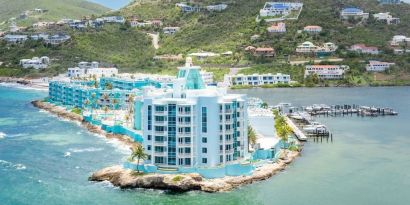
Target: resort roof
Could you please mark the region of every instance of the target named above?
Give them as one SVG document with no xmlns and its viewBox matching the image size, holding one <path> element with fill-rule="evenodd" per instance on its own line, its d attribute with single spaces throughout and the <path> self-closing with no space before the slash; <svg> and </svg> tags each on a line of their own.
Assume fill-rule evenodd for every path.
<svg viewBox="0 0 410 205">
<path fill-rule="evenodd" d="M 346 8 L 341 11 L 344 12 L 350 12 L 348 13 L 353 12 L 351 13 L 356 12 L 363 12 L 363 10 L 357 8 L 351 7 L 350 8 Z"/>
</svg>

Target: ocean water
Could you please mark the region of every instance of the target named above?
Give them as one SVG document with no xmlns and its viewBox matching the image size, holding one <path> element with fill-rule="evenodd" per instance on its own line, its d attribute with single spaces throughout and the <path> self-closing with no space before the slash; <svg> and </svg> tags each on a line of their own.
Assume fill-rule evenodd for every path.
<svg viewBox="0 0 410 205">
<path fill-rule="evenodd" d="M 359 117 L 318 118 L 318 121 L 325 123 L 333 133 L 333 142 L 316 142 L 310 141 L 306 144 L 301 156 L 283 172 L 265 181 L 245 186 L 231 192 L 213 194 L 198 192 L 192 192 L 181 194 L 172 194 L 160 191 L 138 189 L 134 190 L 121 190 L 106 183 L 95 183 L 86 181 L 89 175 L 94 171 L 107 166 L 120 163 L 127 157 L 127 151 L 117 145 L 102 138 L 89 133 L 75 123 L 60 120 L 31 106 L 30 100 L 46 97 L 47 93 L 43 92 L 0 87 L 0 205 L 63 205 L 76 204 L 80 205 L 131 204 L 278 204 L 306 204 L 325 205 L 352 204 L 356 205 L 369 204 L 375 205 L 396 204 L 406 204 L 410 199 L 409 191 L 410 183 L 410 133 L 410 87 L 350 88 L 290 89 L 257 89 L 232 91 L 259 97 L 272 104 L 283 102 L 291 102 L 297 105 L 306 105 L 316 103 L 338 104 L 351 103 L 392 107 L 401 113 L 396 117 L 363 118 Z M 65 158 L 68 152 L 72 154 Z"/>
</svg>

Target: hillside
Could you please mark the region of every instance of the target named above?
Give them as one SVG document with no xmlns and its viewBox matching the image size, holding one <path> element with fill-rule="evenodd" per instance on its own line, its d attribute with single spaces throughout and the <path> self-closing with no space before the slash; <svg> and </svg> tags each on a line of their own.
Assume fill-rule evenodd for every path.
<svg viewBox="0 0 410 205">
<path fill-rule="evenodd" d="M 218 53 L 232 51 L 234 55 L 226 57 L 218 57 L 197 61 L 203 68 L 213 71 L 220 80 L 224 74 L 229 73 L 229 67 L 248 67 L 239 72 L 246 73 L 274 73 L 279 72 L 292 74 L 292 79 L 304 83 L 303 74 L 303 66 L 291 66 L 288 61 L 308 61 L 319 60 L 312 56 L 295 55 L 295 47 L 305 41 L 311 41 L 318 45 L 327 42 L 334 42 L 340 49 L 330 58 L 342 58 L 343 62 L 351 67 L 346 79 L 341 82 L 330 82 L 337 84 L 352 84 L 356 85 L 381 84 L 408 84 L 410 80 L 410 55 L 393 55 L 388 41 L 395 35 L 405 35 L 410 36 L 410 4 L 392 5 L 379 5 L 377 0 L 303 0 L 304 7 L 298 20 L 286 20 L 287 33 L 272 35 L 267 33 L 267 28 L 270 24 L 263 21 L 258 23 L 254 20 L 267 0 L 260 0 L 252 1 L 246 0 L 224 1 L 229 5 L 226 10 L 219 12 L 182 13 L 174 4 L 181 1 L 173 0 L 164 0 L 160 1 L 138 1 L 119 11 L 110 13 L 114 15 L 121 15 L 128 18 L 135 17 L 141 20 L 161 19 L 164 26 L 177 26 L 182 28 L 174 35 L 160 35 L 160 46 L 158 50 L 153 49 L 149 42 L 149 38 L 143 33 L 155 31 L 161 33 L 161 28 L 131 28 L 127 26 L 105 28 L 100 31 L 91 30 L 83 32 L 73 32 L 74 37 L 70 44 L 56 48 L 64 61 L 61 65 L 66 66 L 73 59 L 77 59 L 81 56 L 87 60 L 95 60 L 115 64 L 123 71 L 136 71 L 170 73 L 176 73 L 176 66 L 182 62 L 156 62 L 152 60 L 153 55 L 170 54 L 181 54 L 186 55 L 193 52 L 205 51 Z M 343 22 L 339 17 L 341 9 L 350 6 L 358 7 L 371 14 L 382 12 L 389 12 L 395 17 L 399 17 L 402 22 L 398 25 L 387 25 L 376 21 L 371 17 L 360 25 L 353 22 Z M 366 73 L 364 68 L 366 63 L 369 59 L 374 59 L 397 63 L 389 72 L 378 74 L 377 79 L 372 74 Z M 246 53 L 243 49 L 250 45 L 257 47 L 273 47 L 278 55 L 273 59 L 265 59 L 255 58 Z M 349 46 L 356 43 L 364 43 L 369 46 L 377 46 L 383 52 L 379 55 L 357 55 L 346 50 Z M 23 56 L 30 57 L 29 52 L 20 47 L 16 46 L 2 51 L 11 57 L 11 52 L 15 52 L 14 63 Z M 311 35 L 298 31 L 309 25 L 320 25 L 324 30 L 318 35 Z M 198 0 L 189 2 L 202 6 L 221 2 L 217 0 Z M 54 51 L 49 48 L 42 48 L 44 55 L 54 55 Z M 0 56 L 0 61 L 8 62 L 8 57 Z M 259 39 L 252 41 L 250 36 L 259 35 Z M 328 64 L 326 57 L 319 59 Z M 66 68 L 58 68 L 62 71 Z"/>
<path fill-rule="evenodd" d="M 41 20 L 42 21 L 51 20 L 55 21 L 64 18 L 80 18 L 80 17 L 93 14 L 96 15 L 102 14 L 110 10 L 103 6 L 84 0 L 0 0 L 0 23 L 8 20 L 11 18 L 17 18 L 22 13 L 27 10 L 32 10 L 36 8 L 45 9 L 49 11 L 42 14 L 35 14 L 24 20 L 17 20 L 18 24 L 28 25 L 30 23 Z"/>
</svg>

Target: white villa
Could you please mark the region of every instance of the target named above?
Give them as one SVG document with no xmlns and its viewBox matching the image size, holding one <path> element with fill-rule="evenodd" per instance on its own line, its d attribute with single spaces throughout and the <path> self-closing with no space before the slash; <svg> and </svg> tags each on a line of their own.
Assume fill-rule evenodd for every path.
<svg viewBox="0 0 410 205">
<path fill-rule="evenodd" d="M 307 65 L 306 64 L 304 77 L 306 78 L 307 76 L 315 74 L 321 79 L 330 80 L 339 79 L 343 79 L 344 77 L 345 71 L 349 70 L 349 66 L 345 65 Z"/>
<path fill-rule="evenodd" d="M 180 29 L 180 27 L 164 27 L 163 29 L 163 33 L 167 35 L 172 35 L 179 31 Z"/>
<path fill-rule="evenodd" d="M 366 71 L 371 72 L 382 72 L 389 68 L 391 68 L 389 67 L 396 64 L 394 63 L 385 62 L 377 61 L 369 61 L 369 64 L 366 65 Z"/>
<path fill-rule="evenodd" d="M 9 34 L 5 35 L 3 39 L 7 42 L 10 43 L 22 43 L 27 40 L 28 40 L 28 35 L 16 35 Z"/>
<path fill-rule="evenodd" d="M 94 76 L 98 78 L 103 77 L 110 77 L 114 76 L 118 74 L 118 69 L 116 68 L 103 68 L 99 67 L 99 63 L 97 62 L 80 62 L 77 67 L 72 68 L 68 68 L 67 75 L 67 77 L 92 77 Z"/>
<path fill-rule="evenodd" d="M 329 42 L 323 44 L 323 46 L 317 46 L 311 42 L 307 41 L 298 46 L 297 45 L 296 52 L 299 53 L 331 53 L 336 51 L 337 50 L 337 46 L 333 43 Z"/>
<path fill-rule="evenodd" d="M 349 50 L 353 52 L 355 52 L 363 54 L 370 54 L 375 55 L 379 54 L 379 51 L 377 47 L 371 46 L 367 46 L 364 44 L 355 44 L 351 46 Z"/>
<path fill-rule="evenodd" d="M 102 20 L 107 23 L 120 23 L 122 24 L 126 22 L 124 21 L 126 21 L 124 17 L 120 16 L 108 16 L 106 17 L 101 17 Z"/>
<path fill-rule="evenodd" d="M 373 14 L 374 18 L 379 21 L 382 21 L 389 25 L 392 24 L 399 24 L 400 22 L 400 18 L 391 17 L 393 16 L 388 12 L 384 13 L 381 13 Z"/>
<path fill-rule="evenodd" d="M 242 74 L 234 75 L 225 75 L 224 78 L 224 83 L 231 86 L 240 85 L 247 85 L 258 86 L 272 84 L 276 84 L 280 83 L 285 84 L 289 84 L 291 81 L 290 75 L 286 74 L 280 74 L 282 73 L 273 74 L 269 73 L 267 74 L 258 74 L 246 75 Z"/>
<path fill-rule="evenodd" d="M 316 34 L 321 32 L 322 31 L 322 27 L 315 25 L 310 25 L 305 27 L 304 27 L 303 31 L 311 34 Z"/>
<path fill-rule="evenodd" d="M 354 18 L 358 19 L 356 18 L 368 19 L 369 17 L 369 13 L 367 13 L 363 12 L 363 10 L 356 8 L 346 8 L 341 11 L 341 18 L 347 20 L 345 19 Z"/>
<path fill-rule="evenodd" d="M 273 25 L 268 28 L 268 32 L 271 33 L 285 33 L 286 31 L 286 24 L 282 22 L 280 22 L 278 23 Z"/>
<path fill-rule="evenodd" d="M 395 35 L 394 37 L 393 35 L 392 41 L 390 43 L 391 47 L 392 46 L 409 45 L 410 43 L 410 37 L 409 37 L 402 35 Z"/>
<path fill-rule="evenodd" d="M 265 17 L 269 16 L 288 15 L 292 12 L 290 11 L 299 10 L 303 7 L 303 3 L 283 2 L 266 2 L 263 8 L 263 9 L 260 10 L 260 16 Z"/>
<path fill-rule="evenodd" d="M 221 11 L 225 10 L 228 6 L 227 4 L 215 4 L 217 5 L 212 5 L 206 6 L 206 9 L 209 11 Z"/>
<path fill-rule="evenodd" d="M 202 70 L 201 69 L 200 74 L 205 85 L 209 85 L 213 83 L 214 83 L 214 77 L 213 72 L 208 72 L 204 70 Z"/>
<path fill-rule="evenodd" d="M 47 68 L 50 62 L 50 59 L 46 56 L 44 56 L 40 58 L 36 57 L 31 58 L 33 59 L 21 59 L 20 61 L 20 65 L 24 68 L 44 69 Z"/>
</svg>

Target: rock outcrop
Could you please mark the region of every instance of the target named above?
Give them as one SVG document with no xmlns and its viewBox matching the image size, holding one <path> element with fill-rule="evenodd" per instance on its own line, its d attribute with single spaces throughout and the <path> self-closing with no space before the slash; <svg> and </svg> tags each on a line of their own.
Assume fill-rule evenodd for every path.
<svg viewBox="0 0 410 205">
<path fill-rule="evenodd" d="M 136 143 L 129 137 L 129 136 L 117 134 L 108 133 L 101 129 L 101 127 L 97 126 L 85 121 L 84 120 L 82 116 L 67 110 L 61 107 L 57 106 L 54 105 L 50 103 L 37 100 L 38 101 L 33 101 L 31 102 L 34 106 L 38 108 L 49 112 L 59 117 L 67 119 L 73 121 L 80 122 L 82 126 L 86 128 L 90 132 L 104 136 L 108 139 L 116 139 L 123 143 L 125 145 L 129 147 Z"/>
<path fill-rule="evenodd" d="M 105 168 L 94 173 L 89 179 L 91 181 L 109 181 L 115 186 L 122 188 L 142 188 L 166 190 L 170 190 L 179 192 L 183 192 L 195 190 L 199 190 L 207 192 L 225 192 L 246 184 L 250 184 L 254 182 L 268 179 L 282 170 L 300 154 L 297 152 L 287 151 L 283 157 L 286 160 L 279 160 L 275 163 L 263 165 L 255 170 L 253 174 L 249 176 L 232 176 L 215 179 L 206 179 L 197 174 L 139 174 L 134 171 L 127 169 L 125 169 L 121 166 L 114 166 Z"/>
</svg>

